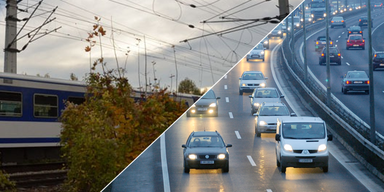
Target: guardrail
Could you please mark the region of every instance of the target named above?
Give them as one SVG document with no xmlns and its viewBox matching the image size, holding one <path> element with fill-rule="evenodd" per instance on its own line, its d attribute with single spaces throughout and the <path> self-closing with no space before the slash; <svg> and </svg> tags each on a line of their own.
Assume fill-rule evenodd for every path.
<svg viewBox="0 0 384 192">
<path fill-rule="evenodd" d="M 351 111 L 332 94 L 330 106 L 326 106 L 327 100 L 327 92 L 325 86 L 308 70 L 308 75 L 306 84 L 303 82 L 304 76 L 304 69 L 294 57 L 294 63 L 291 63 L 293 54 L 287 54 L 292 52 L 290 44 L 295 42 L 300 38 L 302 38 L 303 30 L 301 29 L 295 32 L 293 41 L 289 34 L 283 43 L 281 50 L 288 68 L 292 75 L 297 81 L 308 95 L 324 112 L 322 117 L 332 128 L 332 132 L 338 136 L 343 144 L 351 151 L 353 155 L 378 177 L 384 181 L 383 172 L 384 174 L 384 137 L 380 134 L 376 132 L 376 143 L 374 144 L 369 141 L 370 137 L 370 126 Z M 325 28 L 325 20 L 306 26 L 306 31 L 310 32 L 321 28 Z M 366 12 L 366 8 L 354 11 L 340 14 L 345 18 L 361 13 Z"/>
</svg>

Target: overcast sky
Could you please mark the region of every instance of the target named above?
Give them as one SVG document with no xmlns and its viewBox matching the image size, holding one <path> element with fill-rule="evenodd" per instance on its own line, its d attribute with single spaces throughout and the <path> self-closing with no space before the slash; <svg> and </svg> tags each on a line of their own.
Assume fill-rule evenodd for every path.
<svg viewBox="0 0 384 192">
<path fill-rule="evenodd" d="M 145 80 L 145 50 L 147 54 L 147 73 L 148 81 L 154 82 L 154 72 L 162 87 L 172 85 L 170 76 L 178 74 L 178 82 L 186 78 L 192 79 L 198 87 L 211 86 L 234 65 L 276 25 L 274 24 L 259 22 L 212 22 L 231 20 L 219 18 L 261 19 L 265 17 L 276 17 L 279 13 L 278 6 L 278 0 L 267 1 L 259 0 L 156 0 L 151 1 L 127 0 L 100 0 L 96 1 L 88 0 L 44 0 L 40 6 L 21 32 L 20 36 L 25 34 L 42 24 L 56 6 L 58 7 L 51 17 L 56 19 L 43 27 L 39 32 L 45 32 L 61 27 L 60 29 L 29 44 L 27 48 L 18 54 L 17 74 L 25 73 L 29 75 L 48 74 L 53 78 L 69 79 L 70 73 L 73 73 L 81 79 L 89 72 L 90 60 L 94 61 L 101 56 L 99 45 L 95 46 L 90 55 L 83 50 L 89 44 L 85 40 L 95 22 L 94 16 L 100 17 L 107 34 L 101 41 L 103 48 L 103 56 L 106 60 L 108 69 L 116 68 L 115 49 L 119 66 L 126 68 L 126 75 L 133 87 L 139 87 L 139 76 L 142 87 Z M 27 18 L 32 13 L 38 1 L 34 0 L 22 0 L 17 7 L 28 11 L 18 13 L 18 19 Z M 5 0 L 0 0 L 0 36 L 2 49 L 4 48 L 5 30 Z M 249 28 L 221 35 L 210 34 L 246 24 Z M 29 39 L 23 38 L 17 42 L 19 50 L 25 45 Z M 0 72 L 4 67 L 4 52 L 0 51 Z M 294 7 L 300 4 L 302 0 L 290 0 L 289 3 Z M 173 90 L 177 78 L 172 78 Z M 19 29 L 25 22 L 18 22 Z M 187 39 L 188 43 L 179 42 Z"/>
</svg>

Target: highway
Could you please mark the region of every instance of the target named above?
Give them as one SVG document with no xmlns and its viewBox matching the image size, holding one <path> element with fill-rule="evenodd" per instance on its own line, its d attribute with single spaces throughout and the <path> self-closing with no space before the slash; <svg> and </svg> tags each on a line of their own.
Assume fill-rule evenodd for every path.
<svg viewBox="0 0 384 192">
<path fill-rule="evenodd" d="M 368 73 L 369 69 L 368 63 L 370 58 L 368 55 L 368 47 L 370 46 L 368 42 L 368 31 L 367 27 L 363 27 L 363 36 L 366 41 L 365 50 L 355 49 L 346 50 L 347 29 L 351 26 L 358 25 L 359 16 L 366 15 L 366 13 L 362 14 L 359 14 L 346 18 L 346 28 L 339 27 L 329 28 L 329 35 L 341 52 L 342 60 L 341 67 L 332 63 L 330 68 L 331 75 L 330 79 L 331 85 L 331 93 L 335 96 L 347 107 L 369 125 L 370 123 L 370 103 L 369 96 L 363 92 L 350 92 L 346 95 L 341 92 L 341 77 L 349 71 L 354 70 L 362 70 Z M 326 73 L 326 65 L 318 65 L 320 53 L 315 52 L 315 40 L 318 36 L 325 35 L 325 27 L 307 34 L 307 60 L 308 66 L 317 79 L 325 85 Z M 376 127 L 376 131 L 384 135 L 384 127 L 382 126 L 384 123 L 384 100 L 381 99 L 384 92 L 383 69 L 378 69 L 373 72 L 374 83 Z M 384 29 L 384 17 L 383 19 L 384 10 L 380 9 L 375 9 L 372 13 L 374 25 L 372 29 L 372 37 L 373 51 L 384 51 L 384 36 L 382 32 Z M 301 39 L 295 42 L 295 53 L 298 57 L 298 62 L 299 60 L 303 66 L 303 38 L 299 38 Z"/>
<path fill-rule="evenodd" d="M 284 103 L 291 105 L 290 112 L 295 112 L 300 116 L 313 116 L 311 110 L 301 103 L 300 96 L 295 94 L 294 87 L 290 87 L 289 80 L 281 63 L 281 55 L 274 49 L 282 40 L 276 39 L 271 40 L 270 50 L 266 51 L 266 61 L 248 62 L 244 59 L 213 87 L 216 95 L 222 97 L 219 101 L 219 117 L 189 117 L 183 116 L 170 127 L 163 136 L 165 143 L 165 149 L 161 149 L 161 139 L 156 140 L 151 146 L 117 177 L 105 191 L 197 191 L 265 191 L 271 192 L 288 191 L 347 191 L 351 192 L 374 191 L 384 191 L 384 184 L 365 169 L 336 139 L 329 143 L 330 152 L 329 167 L 329 172 L 325 173 L 319 168 L 288 168 L 285 174 L 281 173 L 276 165 L 275 154 L 275 145 L 274 134 L 262 134 L 260 138 L 256 137 L 254 131 L 254 118 L 251 114 L 249 94 L 239 95 L 238 90 L 239 77 L 243 71 L 262 71 L 267 78 L 267 86 L 274 87 L 281 87 L 280 92 L 285 95 Z M 185 143 L 191 131 L 202 131 L 204 130 L 212 131 L 217 130 L 223 137 L 225 142 L 234 145 L 229 150 L 230 154 L 229 173 L 224 173 L 220 170 L 192 170 L 189 174 L 183 172 L 183 158 L 181 145 Z M 166 156 L 162 158 L 161 152 L 165 152 Z"/>
</svg>

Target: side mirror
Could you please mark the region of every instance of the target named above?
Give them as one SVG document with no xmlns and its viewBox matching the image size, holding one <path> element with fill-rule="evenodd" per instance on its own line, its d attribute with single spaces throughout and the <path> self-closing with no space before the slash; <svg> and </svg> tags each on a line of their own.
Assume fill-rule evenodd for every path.
<svg viewBox="0 0 384 192">
<path fill-rule="evenodd" d="M 332 141 L 333 139 L 333 135 L 332 134 L 328 134 L 327 137 L 328 138 L 327 141 Z"/>
<path fill-rule="evenodd" d="M 282 95 L 281 94 L 280 98 L 284 98 L 286 96 Z"/>
<path fill-rule="evenodd" d="M 289 115 L 293 116 L 297 116 L 296 113 L 292 113 Z"/>
<path fill-rule="evenodd" d="M 183 143 L 182 148 L 186 148 L 186 145 L 184 144 Z"/>
<path fill-rule="evenodd" d="M 257 113 L 253 113 L 253 116 L 259 116 L 259 114 Z"/>
<path fill-rule="evenodd" d="M 278 141 L 282 140 L 281 139 L 281 135 L 280 134 L 276 134 L 275 136 L 275 140 Z"/>
<path fill-rule="evenodd" d="M 216 99 L 221 99 L 221 97 L 217 97 Z"/>
<path fill-rule="evenodd" d="M 231 147 L 232 147 L 232 144 L 228 144 L 227 143 L 226 148 Z"/>
<path fill-rule="evenodd" d="M 252 98 L 252 95 L 249 95 L 249 98 Z"/>
<path fill-rule="evenodd" d="M 269 79 L 267 78 L 269 77 L 265 77 L 265 80 Z"/>
</svg>

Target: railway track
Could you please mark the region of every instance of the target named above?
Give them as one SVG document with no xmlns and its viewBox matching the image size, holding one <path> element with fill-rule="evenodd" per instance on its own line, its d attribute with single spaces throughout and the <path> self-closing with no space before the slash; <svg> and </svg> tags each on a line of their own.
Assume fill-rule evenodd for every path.
<svg viewBox="0 0 384 192">
<path fill-rule="evenodd" d="M 17 188 L 34 188 L 59 185 L 63 183 L 66 178 L 67 172 L 64 168 L 64 163 L 43 163 L 41 164 L 17 165 L 2 165 L 1 168 L 10 176 L 10 180 L 16 183 Z"/>
</svg>

